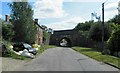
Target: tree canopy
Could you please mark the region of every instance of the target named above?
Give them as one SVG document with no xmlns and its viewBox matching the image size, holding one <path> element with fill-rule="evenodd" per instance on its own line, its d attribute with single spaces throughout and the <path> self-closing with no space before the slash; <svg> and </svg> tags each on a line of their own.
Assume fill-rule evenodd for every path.
<svg viewBox="0 0 120 73">
<path fill-rule="evenodd" d="M 120 13 L 119 15 L 115 15 L 113 18 L 108 21 L 109 22 L 115 23 L 116 24 L 120 24 Z"/>
<path fill-rule="evenodd" d="M 19 42 L 21 42 L 34 43 L 36 38 L 36 27 L 34 26 L 33 15 L 33 11 L 31 7 L 28 2 L 14 2 L 10 4 L 9 5 L 12 10 L 11 18 L 13 18 L 11 20 L 14 26 L 15 34 L 15 40 Z"/>
<path fill-rule="evenodd" d="M 82 23 L 78 23 L 76 27 L 75 26 L 74 30 L 79 30 L 86 31 L 90 31 L 88 30 L 92 27 L 90 26 L 95 22 L 91 21 L 87 21 L 89 22 Z"/>
<path fill-rule="evenodd" d="M 89 32 L 89 36 L 92 40 L 97 41 L 102 41 L 102 25 L 99 23 L 95 23 L 91 28 Z M 111 28 L 111 24 L 105 23 L 104 30 L 104 41 L 107 41 L 109 38 L 111 34 L 111 30 L 112 32 Z"/>
</svg>

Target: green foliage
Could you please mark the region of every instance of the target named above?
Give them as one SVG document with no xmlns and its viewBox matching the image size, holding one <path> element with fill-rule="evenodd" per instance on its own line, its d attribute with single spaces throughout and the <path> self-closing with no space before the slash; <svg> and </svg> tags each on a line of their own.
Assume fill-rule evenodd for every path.
<svg viewBox="0 0 120 73">
<path fill-rule="evenodd" d="M 102 24 L 98 22 L 94 24 L 91 28 L 89 34 L 89 36 L 92 40 L 97 41 L 101 41 L 102 39 Z M 107 41 L 109 39 L 111 32 L 111 24 L 109 24 L 105 23 L 104 28 L 104 41 Z"/>
<path fill-rule="evenodd" d="M 43 43 L 48 45 L 49 43 L 50 36 L 51 32 L 50 34 L 49 29 L 52 30 L 50 28 L 48 29 L 45 25 L 41 25 L 41 26 L 43 30 Z"/>
<path fill-rule="evenodd" d="M 117 15 L 113 18 L 108 21 L 109 22 L 117 24 L 120 24 L 120 14 L 118 15 Z"/>
<path fill-rule="evenodd" d="M 48 36 L 48 32 L 44 30 L 43 33 L 43 37 L 47 38 Z"/>
<path fill-rule="evenodd" d="M 14 59 L 25 60 L 29 60 L 31 58 L 27 58 L 27 57 L 15 54 L 12 50 L 11 53 L 10 57 Z"/>
<path fill-rule="evenodd" d="M 14 29 L 13 31 L 14 26 L 11 24 L 6 24 L 2 23 L 2 35 L 3 39 L 10 41 L 13 39 L 14 33 Z"/>
<path fill-rule="evenodd" d="M 43 40 L 44 44 L 48 44 L 50 35 L 46 30 L 43 30 Z"/>
<path fill-rule="evenodd" d="M 2 33 L 1 35 L 2 31 L 2 22 L 3 22 L 1 18 L 0 21 L 0 41 L 2 41 Z"/>
<path fill-rule="evenodd" d="M 97 50 L 93 48 L 89 48 L 79 47 L 73 47 L 73 49 L 87 56 L 99 61 L 103 62 L 108 63 L 115 66 L 120 68 L 120 62 L 119 64 L 120 58 L 115 57 L 113 56 L 100 54 L 102 53 Z"/>
<path fill-rule="evenodd" d="M 12 43 L 9 42 L 4 40 L 4 38 L 1 43 L 2 43 L 2 56 L 5 57 L 11 57 L 11 49 L 8 47 L 11 46 Z"/>
<path fill-rule="evenodd" d="M 18 42 L 23 42 L 30 43 L 30 44 L 35 42 L 36 38 L 36 31 L 37 33 L 36 28 L 34 25 L 33 16 L 33 11 L 31 7 L 28 3 L 29 2 L 12 2 L 14 3 L 8 5 L 11 7 L 12 11 L 11 17 L 12 19 L 11 20 L 14 25 L 15 35 L 15 40 Z"/>
<path fill-rule="evenodd" d="M 2 54 L 3 57 L 11 57 L 11 53 L 12 54 L 10 49 L 6 49 Z"/>
<path fill-rule="evenodd" d="M 46 50 L 51 48 L 55 48 L 57 46 L 51 45 L 43 45 L 39 48 L 38 53 L 42 53 Z"/>
<path fill-rule="evenodd" d="M 117 25 L 113 28 L 115 28 L 112 32 L 111 36 L 107 42 L 107 48 L 111 50 L 110 51 L 113 53 L 115 51 L 120 51 L 120 25 Z"/>
<path fill-rule="evenodd" d="M 78 25 L 73 29 L 75 30 L 88 31 L 90 31 L 88 30 L 92 27 L 91 26 L 94 22 L 93 21 L 89 21 L 89 22 L 82 23 L 78 23 Z"/>
<path fill-rule="evenodd" d="M 88 38 L 89 34 L 89 31 L 83 31 L 79 30 L 79 33 L 83 36 L 87 38 Z"/>
<path fill-rule="evenodd" d="M 87 21 L 84 23 L 78 23 L 76 27 L 75 26 L 74 30 L 79 30 L 79 33 L 83 36 L 87 38 L 88 38 L 89 32 L 89 31 L 91 27 L 94 23 L 93 21 Z"/>
</svg>

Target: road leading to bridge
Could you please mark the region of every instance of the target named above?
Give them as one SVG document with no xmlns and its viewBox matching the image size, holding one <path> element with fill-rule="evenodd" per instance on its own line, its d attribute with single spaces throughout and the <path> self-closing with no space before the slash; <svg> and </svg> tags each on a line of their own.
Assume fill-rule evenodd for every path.
<svg viewBox="0 0 120 73">
<path fill-rule="evenodd" d="M 22 67 L 16 70 L 21 71 L 117 71 L 119 70 L 115 68 L 106 64 L 104 64 L 95 60 L 92 59 L 79 53 L 75 51 L 70 48 L 66 48 L 58 47 L 57 48 L 49 49 L 44 52 L 39 56 L 37 58 L 26 64 Z"/>
</svg>

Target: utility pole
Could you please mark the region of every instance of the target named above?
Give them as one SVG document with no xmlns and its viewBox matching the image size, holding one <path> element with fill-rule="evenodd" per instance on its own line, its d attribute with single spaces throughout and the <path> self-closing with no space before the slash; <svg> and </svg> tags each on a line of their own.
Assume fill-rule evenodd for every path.
<svg viewBox="0 0 120 73">
<path fill-rule="evenodd" d="M 104 41 L 104 3 L 102 3 L 102 46 L 103 54 L 105 52 Z"/>
</svg>

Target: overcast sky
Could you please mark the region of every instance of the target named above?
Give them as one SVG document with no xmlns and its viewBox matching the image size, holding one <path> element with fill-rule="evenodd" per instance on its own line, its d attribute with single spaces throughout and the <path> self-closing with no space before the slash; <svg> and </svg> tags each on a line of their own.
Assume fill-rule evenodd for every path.
<svg viewBox="0 0 120 73">
<path fill-rule="evenodd" d="M 49 28 L 51 28 L 55 30 L 62 30 L 73 29 L 79 22 L 83 22 L 91 20 L 91 13 L 96 12 L 98 16 L 101 16 L 101 9 L 102 5 L 101 4 L 106 1 L 105 6 L 105 21 L 109 20 L 109 19 L 114 17 L 117 13 L 118 14 L 117 8 L 118 6 L 118 1 L 120 1 L 120 0 L 107 0 L 109 1 L 103 0 L 85 0 L 87 1 L 79 0 L 29 0 L 29 1 L 32 6 L 33 11 L 34 9 L 34 16 L 32 17 L 39 19 L 40 26 L 41 25 L 45 25 Z M 10 14 L 10 9 L 7 4 L 7 3 L 11 1 L 12 0 L 2 0 L 2 3 L 0 5 L 2 5 L 2 7 L 0 11 L 0 18 L 4 19 L 4 15 L 6 14 Z"/>
</svg>

